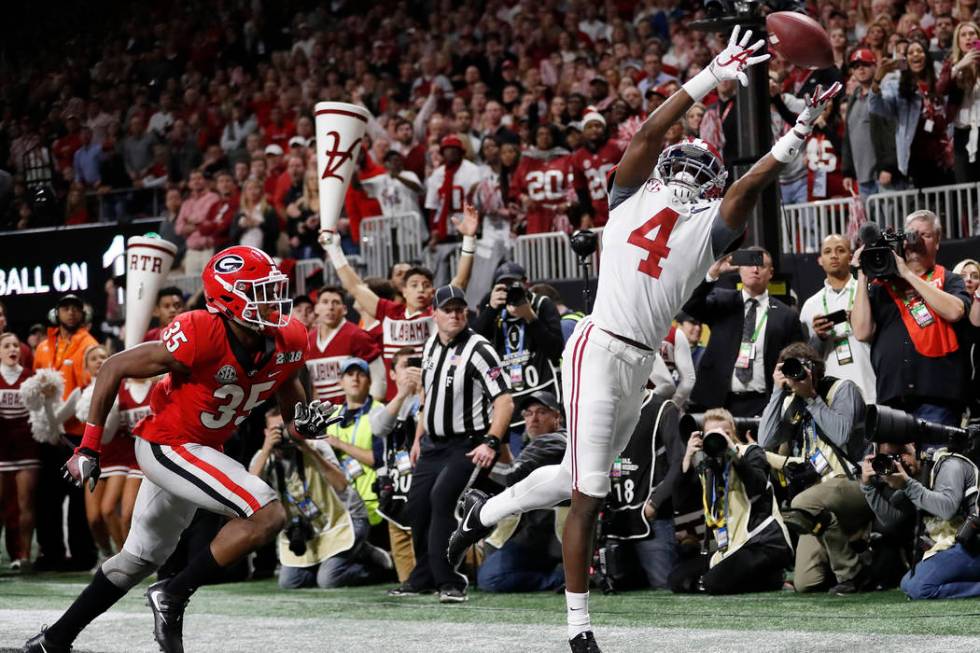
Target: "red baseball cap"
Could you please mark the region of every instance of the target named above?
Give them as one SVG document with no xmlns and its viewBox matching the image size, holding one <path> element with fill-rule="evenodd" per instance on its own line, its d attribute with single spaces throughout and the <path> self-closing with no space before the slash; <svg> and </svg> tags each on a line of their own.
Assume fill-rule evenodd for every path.
<svg viewBox="0 0 980 653">
<path fill-rule="evenodd" d="M 875 55 L 870 49 L 864 48 L 859 48 L 852 53 L 849 59 L 849 63 L 863 63 L 872 65 L 876 65 L 877 61 Z"/>
<path fill-rule="evenodd" d="M 451 134 L 442 138 L 440 142 L 440 150 L 450 147 L 456 147 L 463 151 L 464 147 L 461 141 L 456 135 Z"/>
</svg>

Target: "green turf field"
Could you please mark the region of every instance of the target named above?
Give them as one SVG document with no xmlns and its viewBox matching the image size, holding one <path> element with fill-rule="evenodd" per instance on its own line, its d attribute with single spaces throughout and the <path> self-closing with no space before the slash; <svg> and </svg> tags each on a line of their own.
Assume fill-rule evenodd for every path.
<svg viewBox="0 0 980 653">
<path fill-rule="evenodd" d="M 279 591 L 272 580 L 203 588 L 192 599 L 185 621 L 185 642 L 188 653 L 230 651 L 235 653 L 293 651 L 363 653 L 370 651 L 435 653 L 463 651 L 564 651 L 564 597 L 554 594 L 489 595 L 473 591 L 467 604 L 442 606 L 431 596 L 395 600 L 385 596 L 383 586 L 337 590 Z M 600 644 L 606 652 L 629 651 L 751 651 L 835 651 L 980 651 L 980 600 L 911 602 L 898 592 L 884 592 L 845 598 L 777 593 L 736 597 L 677 596 L 664 592 L 637 592 L 611 596 L 593 595 L 591 612 Z M 43 623 L 52 623 L 86 583 L 86 575 L 0 576 L 0 651 L 14 650 Z M 152 621 L 139 588 L 94 623 L 77 641 L 77 651 L 109 652 L 153 652 Z"/>
</svg>

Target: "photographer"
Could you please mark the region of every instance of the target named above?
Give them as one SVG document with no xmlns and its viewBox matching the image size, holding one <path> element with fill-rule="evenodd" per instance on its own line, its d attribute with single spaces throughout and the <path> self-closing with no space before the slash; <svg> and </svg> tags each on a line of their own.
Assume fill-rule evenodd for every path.
<svg viewBox="0 0 980 653">
<path fill-rule="evenodd" d="M 966 448 L 954 441 L 932 454 L 924 483 L 911 477 L 914 470 L 903 457 L 893 461 L 866 460 L 862 470 L 863 490 L 869 504 L 881 521 L 896 521 L 900 514 L 896 506 L 901 506 L 907 501 L 920 514 L 921 526 L 929 546 L 920 562 L 902 578 L 901 588 L 912 600 L 936 598 L 964 598 L 980 596 L 980 549 L 978 545 L 977 515 L 978 469 L 961 451 Z M 881 443 L 879 452 L 886 446 Z"/>
<path fill-rule="evenodd" d="M 558 535 L 562 529 L 568 506 L 530 511 L 504 518 L 486 539 L 489 549 L 477 575 L 479 589 L 488 592 L 520 592 L 554 590 L 564 585 L 561 545 Z M 526 426 L 527 445 L 515 459 L 504 479 L 507 488 L 514 485 L 539 467 L 560 464 L 566 450 L 567 432 L 562 424 L 561 409 L 554 394 L 546 391 L 537 391 L 525 397 L 521 405 L 521 414 Z"/>
<path fill-rule="evenodd" d="M 865 243 L 856 253 L 852 263 L 859 268 L 857 292 L 851 317 L 854 334 L 858 339 L 871 344 L 871 361 L 876 375 L 877 402 L 912 413 L 917 417 L 945 425 L 958 425 L 967 396 L 965 355 L 953 326 L 965 316 L 971 304 L 962 277 L 947 270 L 935 262 L 941 236 L 941 222 L 933 212 L 922 210 L 911 213 L 905 220 L 906 241 L 897 240 L 905 256 L 886 251 L 876 243 Z M 893 258 L 896 272 L 885 277 L 878 276 L 880 264 L 869 270 L 864 269 L 867 264 L 878 263 L 885 257 Z M 861 255 L 873 246 L 884 256 L 870 259 Z"/>
<path fill-rule="evenodd" d="M 388 522 L 388 532 L 399 582 L 405 582 L 415 565 L 415 558 L 406 506 L 412 480 L 412 468 L 409 452 L 414 441 L 417 417 L 420 406 L 421 372 L 421 357 L 414 357 L 414 348 L 406 347 L 397 351 L 392 358 L 392 370 L 389 374 L 390 380 L 396 384 L 397 390 L 395 397 L 381 410 L 370 413 L 370 422 L 373 433 L 384 441 L 384 458 L 377 470 L 378 513 Z"/>
<path fill-rule="evenodd" d="M 818 263 L 826 275 L 824 286 L 804 302 L 800 314 L 800 320 L 809 333 L 809 344 L 820 353 L 828 374 L 840 379 L 847 379 L 857 384 L 865 400 L 869 403 L 875 403 L 876 399 L 874 371 L 871 364 L 869 345 L 855 338 L 850 318 L 857 292 L 858 281 L 851 275 L 850 266 L 852 255 L 849 241 L 841 235 L 831 233 L 822 242 Z"/>
<path fill-rule="evenodd" d="M 473 329 L 488 340 L 500 356 L 504 373 L 508 375 L 516 400 L 540 390 L 551 392 L 560 398 L 560 387 L 558 383 L 558 367 L 564 345 L 560 317 L 554 303 L 546 296 L 528 292 L 526 273 L 522 266 L 513 262 L 505 262 L 499 266 L 494 276 L 494 286 L 490 294 L 480 302 L 481 310 Z M 524 422 L 520 412 L 515 410 L 510 428 L 520 427 Z"/>
<path fill-rule="evenodd" d="M 683 461 L 681 482 L 695 474 L 700 479 L 706 524 L 713 537 L 715 552 L 708 560 L 706 545 L 702 549 L 704 555 L 681 563 L 670 576 L 669 583 L 673 592 L 690 592 L 703 591 L 709 594 L 727 594 L 779 590 L 783 584 L 784 568 L 792 558 L 790 538 L 779 512 L 769 476 L 770 468 L 763 449 L 756 444 L 738 440 L 734 419 L 726 409 L 711 409 L 703 415 L 703 432 L 695 432 L 690 436 Z"/>
<path fill-rule="evenodd" d="M 311 587 L 330 588 L 365 584 L 380 579 L 392 566 L 390 555 L 366 542 L 369 530 L 368 514 L 363 502 L 345 476 L 331 447 L 324 442 L 295 439 L 285 433 L 282 416 L 277 408 L 271 408 L 266 414 L 265 438 L 262 448 L 252 459 L 248 470 L 271 484 L 277 491 L 288 516 L 286 529 L 278 536 L 278 551 L 282 567 L 279 577 L 279 586 L 284 589 Z"/>
<path fill-rule="evenodd" d="M 759 444 L 768 452 L 767 459 L 779 476 L 786 479 L 791 495 L 791 509 L 783 514 L 788 527 L 800 535 L 795 558 L 794 585 L 798 593 L 826 588 L 830 579 L 837 577 L 831 593 L 844 594 L 860 591 L 867 585 L 868 577 L 850 543 L 853 536 L 867 527 L 872 518 L 856 479 L 856 466 L 852 461 L 860 460 L 864 451 L 863 426 L 865 403 L 855 382 L 824 376 L 824 362 L 815 349 L 803 343 L 795 343 L 782 350 L 773 377 L 774 391 L 760 421 Z"/>
</svg>

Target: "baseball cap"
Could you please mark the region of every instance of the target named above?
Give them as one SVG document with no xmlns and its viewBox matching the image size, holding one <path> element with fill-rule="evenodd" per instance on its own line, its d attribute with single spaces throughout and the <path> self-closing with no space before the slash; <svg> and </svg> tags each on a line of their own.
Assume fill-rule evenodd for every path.
<svg viewBox="0 0 980 653">
<path fill-rule="evenodd" d="M 265 147 L 264 153 L 267 155 L 281 156 L 284 153 L 282 148 L 276 144 L 271 144 Z"/>
<path fill-rule="evenodd" d="M 341 375 L 345 374 L 353 368 L 358 368 L 366 375 L 370 376 L 369 364 L 363 359 L 356 357 L 352 357 L 346 359 L 341 365 Z"/>
<path fill-rule="evenodd" d="M 520 410 L 524 410 L 534 403 L 539 403 L 547 408 L 557 412 L 561 412 L 561 408 L 555 395 L 551 392 L 544 390 L 538 390 L 526 396 L 520 404 Z"/>
<path fill-rule="evenodd" d="M 78 295 L 71 293 L 62 296 L 57 302 L 56 307 L 59 308 L 65 305 L 70 304 L 74 304 L 80 309 L 84 309 L 84 303 Z"/>
<path fill-rule="evenodd" d="M 433 304 L 436 308 L 442 308 L 450 302 L 457 301 L 466 304 L 465 294 L 462 289 L 456 287 L 451 285 L 446 285 L 438 288 L 435 293 Z"/>
<path fill-rule="evenodd" d="M 307 140 L 302 137 L 297 135 L 289 139 L 288 143 L 289 147 L 299 146 L 300 147 L 307 147 Z"/>
<path fill-rule="evenodd" d="M 442 138 L 440 142 L 440 150 L 445 149 L 451 147 L 455 147 L 460 149 L 464 149 L 463 145 L 460 139 L 454 134 L 450 134 Z"/>
<path fill-rule="evenodd" d="M 675 317 L 675 321 L 679 324 L 686 322 L 696 323 L 700 324 L 700 321 L 688 314 L 682 311 L 678 313 Z"/>
<path fill-rule="evenodd" d="M 861 63 L 875 65 L 876 63 L 876 58 L 874 54 L 870 49 L 864 48 L 859 48 L 852 53 L 849 59 L 849 63 Z"/>
<path fill-rule="evenodd" d="M 519 264 L 513 261 L 509 261 L 501 264 L 497 269 L 494 276 L 494 283 L 498 283 L 505 279 L 512 279 L 521 280 L 526 278 L 526 270 Z"/>
<path fill-rule="evenodd" d="M 42 334 L 46 332 L 45 328 L 41 323 L 36 323 L 31 326 L 29 330 L 29 334 L 40 333 Z"/>
<path fill-rule="evenodd" d="M 597 75 L 590 80 L 590 84 L 596 83 L 600 83 L 607 84 L 608 86 L 608 81 L 604 76 L 600 75 Z"/>
</svg>

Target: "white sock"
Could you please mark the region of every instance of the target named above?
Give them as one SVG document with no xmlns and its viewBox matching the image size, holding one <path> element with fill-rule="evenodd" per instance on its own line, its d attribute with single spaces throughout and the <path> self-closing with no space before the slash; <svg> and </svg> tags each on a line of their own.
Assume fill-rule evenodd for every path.
<svg viewBox="0 0 980 653">
<path fill-rule="evenodd" d="M 568 639 L 573 639 L 582 633 L 591 630 L 591 623 L 588 608 L 589 592 L 581 593 L 570 592 L 566 590 L 565 592 L 567 609 L 567 619 Z"/>
</svg>

